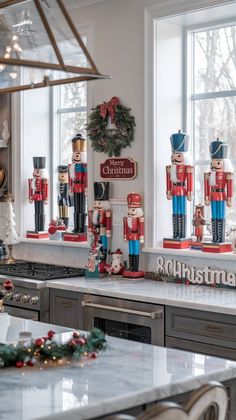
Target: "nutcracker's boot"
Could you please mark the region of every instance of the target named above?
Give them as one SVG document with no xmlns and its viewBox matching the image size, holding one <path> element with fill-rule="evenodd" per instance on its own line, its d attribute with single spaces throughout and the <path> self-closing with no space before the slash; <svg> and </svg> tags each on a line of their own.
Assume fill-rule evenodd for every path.
<svg viewBox="0 0 236 420">
<path fill-rule="evenodd" d="M 186 216 L 184 215 L 180 215 L 179 218 L 180 222 L 179 223 L 179 238 L 181 238 L 181 239 L 186 237 Z"/>
<path fill-rule="evenodd" d="M 174 214 L 172 216 L 173 232 L 173 237 L 175 240 L 178 236 L 177 225 L 177 219 L 178 215 Z"/>
<path fill-rule="evenodd" d="M 86 214 L 84 213 L 80 213 L 76 216 L 78 216 L 78 232 L 80 233 L 84 233 L 85 231 L 85 224 Z"/>
<path fill-rule="evenodd" d="M 218 243 L 222 243 L 225 242 L 225 219 L 217 219 L 217 235 L 218 233 L 217 241 Z"/>
<path fill-rule="evenodd" d="M 139 266 L 139 255 L 135 255 L 133 256 L 134 262 L 134 272 L 138 272 Z"/>
<path fill-rule="evenodd" d="M 74 227 L 73 231 L 74 233 L 78 233 L 79 231 L 78 215 L 78 213 L 74 213 Z"/>
<path fill-rule="evenodd" d="M 133 255 L 129 254 L 129 264 L 128 271 L 132 272 L 133 270 Z"/>
<path fill-rule="evenodd" d="M 216 229 L 217 221 L 216 219 L 211 219 L 212 229 L 212 241 L 213 243 L 217 242 L 217 233 Z"/>
<path fill-rule="evenodd" d="M 44 214 L 40 214 L 39 217 L 39 229 L 37 230 L 41 231 L 44 231 L 45 229 L 45 216 Z"/>
<path fill-rule="evenodd" d="M 38 232 L 39 230 L 39 215 L 37 214 L 34 215 L 35 223 L 35 232 Z"/>
<path fill-rule="evenodd" d="M 69 222 L 69 217 L 63 217 L 60 219 L 62 219 L 66 227 L 67 228 L 68 228 Z"/>
</svg>

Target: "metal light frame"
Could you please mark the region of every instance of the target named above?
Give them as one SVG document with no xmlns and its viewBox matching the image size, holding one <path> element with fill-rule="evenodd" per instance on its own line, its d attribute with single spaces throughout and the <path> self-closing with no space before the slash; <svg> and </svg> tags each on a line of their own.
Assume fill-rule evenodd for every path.
<svg viewBox="0 0 236 420">
<path fill-rule="evenodd" d="M 86 81 L 97 79 L 102 79 L 109 78 L 109 76 L 103 75 L 99 72 L 93 60 L 79 34 L 64 4 L 63 0 L 56 0 L 59 7 L 79 46 L 82 50 L 87 60 L 91 67 L 85 67 L 66 65 L 64 61 L 52 31 L 41 4 L 41 0 L 32 0 L 37 10 L 56 56 L 58 60 L 59 64 L 14 58 L 5 58 L 0 56 L 0 64 L 10 65 L 35 68 L 49 70 L 55 70 L 70 73 L 74 73 L 76 77 L 71 77 L 55 80 L 50 80 L 48 76 L 44 76 L 43 81 L 36 83 L 2 88 L 0 87 L 0 94 L 43 87 Z M 17 4 L 26 2 L 29 0 L 7 0 L 0 3 L 0 10 Z"/>
</svg>

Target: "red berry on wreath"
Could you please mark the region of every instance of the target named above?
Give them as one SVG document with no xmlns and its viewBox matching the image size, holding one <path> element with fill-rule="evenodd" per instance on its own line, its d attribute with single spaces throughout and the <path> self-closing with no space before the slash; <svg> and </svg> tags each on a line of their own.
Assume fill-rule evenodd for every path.
<svg viewBox="0 0 236 420">
<path fill-rule="evenodd" d="M 35 345 L 38 347 L 44 344 L 45 340 L 43 338 L 39 338 L 35 340 Z"/>
</svg>

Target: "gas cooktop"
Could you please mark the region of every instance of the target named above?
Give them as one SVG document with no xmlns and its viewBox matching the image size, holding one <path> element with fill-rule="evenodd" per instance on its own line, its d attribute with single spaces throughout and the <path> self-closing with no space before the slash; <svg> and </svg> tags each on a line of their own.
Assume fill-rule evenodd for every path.
<svg viewBox="0 0 236 420">
<path fill-rule="evenodd" d="M 8 265 L 6 264 L 0 264 L 0 274 L 19 277 L 38 280 L 44 281 L 64 278 L 79 277 L 84 276 L 85 272 L 85 268 L 77 268 L 40 263 L 25 261 L 21 261 L 17 260 L 16 263 Z"/>
</svg>

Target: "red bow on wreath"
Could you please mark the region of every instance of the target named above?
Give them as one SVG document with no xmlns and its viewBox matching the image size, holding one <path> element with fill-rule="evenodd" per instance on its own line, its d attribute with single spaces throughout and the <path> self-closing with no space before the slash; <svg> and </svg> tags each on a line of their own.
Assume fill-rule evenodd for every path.
<svg viewBox="0 0 236 420">
<path fill-rule="evenodd" d="M 117 97 L 112 97 L 111 100 L 100 105 L 100 116 L 105 119 L 107 115 L 108 114 L 111 118 L 111 123 L 114 123 L 115 115 L 115 106 L 119 105 L 120 103 L 119 98 Z"/>
</svg>

